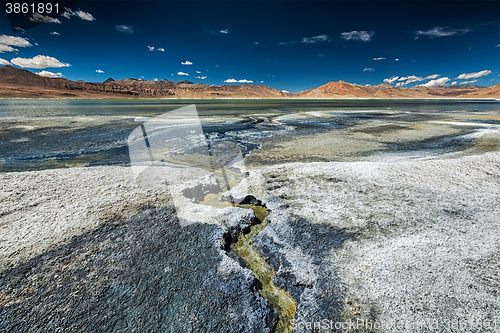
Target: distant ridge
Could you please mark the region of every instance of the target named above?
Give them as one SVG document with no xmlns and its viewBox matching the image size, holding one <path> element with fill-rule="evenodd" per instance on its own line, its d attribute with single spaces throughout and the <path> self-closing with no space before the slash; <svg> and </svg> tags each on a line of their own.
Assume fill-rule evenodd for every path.
<svg viewBox="0 0 500 333">
<path fill-rule="evenodd" d="M 201 83 L 194 83 L 187 80 L 177 81 L 170 81 L 166 79 L 158 81 L 150 81 L 132 78 L 119 80 L 109 78 L 101 83 L 97 82 L 73 81 L 62 78 L 48 78 L 26 70 L 7 65 L 0 67 L 0 97 L 7 98 L 11 97 L 48 98 L 73 97 L 86 98 L 282 98 L 286 97 L 293 98 L 456 98 L 500 98 L 500 85 L 487 88 L 476 86 L 426 87 L 420 86 L 409 88 L 396 87 L 384 83 L 374 86 L 365 86 L 349 83 L 344 81 L 330 82 L 317 88 L 294 94 L 280 91 L 264 85 L 230 85 L 214 86 Z"/>
<path fill-rule="evenodd" d="M 341 80 L 337 82 L 330 82 L 317 88 L 307 90 L 301 93 L 296 94 L 297 97 L 310 98 L 452 98 L 456 97 L 461 98 L 474 98 L 474 96 L 489 98 L 496 98 L 500 97 L 500 85 L 495 86 L 497 89 L 486 88 L 478 86 L 470 86 L 466 85 L 462 86 L 432 87 L 417 86 L 412 88 L 395 87 L 391 85 L 383 83 L 375 86 L 364 86 L 353 84 Z M 486 95 L 483 91 L 487 91 Z"/>
</svg>

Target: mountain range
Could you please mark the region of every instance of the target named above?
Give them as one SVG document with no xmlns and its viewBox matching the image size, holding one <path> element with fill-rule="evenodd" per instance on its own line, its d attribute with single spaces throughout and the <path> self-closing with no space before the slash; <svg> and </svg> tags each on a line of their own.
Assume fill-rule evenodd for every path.
<svg viewBox="0 0 500 333">
<path fill-rule="evenodd" d="M 27 98 L 381 98 L 385 99 L 398 98 L 500 98 L 500 84 L 488 88 L 470 85 L 431 87 L 418 86 L 410 88 L 396 87 L 384 83 L 374 86 L 364 86 L 342 81 L 328 83 L 324 85 L 298 93 L 289 93 L 274 89 L 264 85 L 228 85 L 216 86 L 199 83 L 193 83 L 187 80 L 179 81 L 170 81 L 166 79 L 158 81 L 150 81 L 132 78 L 128 79 L 116 80 L 110 78 L 101 83 L 97 82 L 73 81 L 62 78 L 50 78 L 38 75 L 32 72 L 7 65 L 0 68 L 0 98 L 22 97 Z"/>
</svg>

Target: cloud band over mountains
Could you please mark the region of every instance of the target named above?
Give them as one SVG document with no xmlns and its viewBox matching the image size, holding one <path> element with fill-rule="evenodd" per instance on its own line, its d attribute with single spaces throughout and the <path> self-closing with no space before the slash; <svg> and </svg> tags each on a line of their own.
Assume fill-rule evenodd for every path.
<svg viewBox="0 0 500 333">
<path fill-rule="evenodd" d="M 458 76 L 457 79 L 464 79 L 477 78 L 489 75 L 491 72 L 491 70 L 484 70 L 479 72 L 473 73 L 465 73 Z"/>
</svg>

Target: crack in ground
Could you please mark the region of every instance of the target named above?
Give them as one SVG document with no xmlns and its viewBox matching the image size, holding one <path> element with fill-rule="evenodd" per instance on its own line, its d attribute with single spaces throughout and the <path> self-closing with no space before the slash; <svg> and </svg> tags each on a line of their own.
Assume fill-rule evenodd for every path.
<svg viewBox="0 0 500 333">
<path fill-rule="evenodd" d="M 237 227 L 232 227 L 223 235 L 224 239 L 224 244 L 223 248 L 229 256 L 243 266 L 249 269 L 254 275 L 257 281 L 257 289 L 260 295 L 272 304 L 274 312 L 274 319 L 270 333 L 289 333 L 293 331 L 293 326 L 291 322 L 295 317 L 297 306 L 297 301 L 292 297 L 288 291 L 275 285 L 273 277 L 277 274 L 261 255 L 261 250 L 255 246 L 255 236 L 265 228 L 270 222 L 267 218 L 269 212 L 264 204 L 253 196 L 249 194 L 241 200 L 234 200 L 234 198 L 229 198 L 229 202 L 221 201 L 221 197 L 222 191 L 218 193 L 210 193 L 206 195 L 204 200 L 198 203 L 206 205 L 225 207 L 230 206 L 253 210 L 254 216 L 251 225 L 242 228 L 239 224 Z"/>
<path fill-rule="evenodd" d="M 245 267 L 251 270 L 254 274 L 257 280 L 257 288 L 260 295 L 272 304 L 274 311 L 274 318 L 271 333 L 287 333 L 292 332 L 293 328 L 291 322 L 295 317 L 297 306 L 297 301 L 284 289 L 279 287 L 274 284 L 274 276 L 277 274 L 261 255 L 259 248 L 255 246 L 254 237 L 268 225 L 269 221 L 267 217 L 269 213 L 266 207 L 261 201 L 248 194 L 239 204 L 232 204 L 236 207 L 248 209 L 252 209 L 255 216 L 254 220 L 250 226 L 241 230 L 230 230 L 224 235 L 225 243 L 225 249 L 228 254 L 236 254 L 238 258 L 243 260 Z M 230 255 L 234 260 L 234 256 Z"/>
</svg>

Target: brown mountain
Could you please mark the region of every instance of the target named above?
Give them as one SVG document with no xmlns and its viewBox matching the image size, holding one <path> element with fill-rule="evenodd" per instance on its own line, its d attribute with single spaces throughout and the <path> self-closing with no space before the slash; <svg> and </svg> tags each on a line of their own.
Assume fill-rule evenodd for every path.
<svg viewBox="0 0 500 333">
<path fill-rule="evenodd" d="M 47 78 L 26 70 L 20 69 L 10 66 L 2 66 L 0 70 L 0 97 L 46 97 L 115 98 L 219 98 L 223 97 L 232 98 L 278 98 L 287 97 L 310 98 L 500 98 L 500 85 L 488 88 L 472 86 L 428 87 L 418 86 L 411 88 L 396 87 L 384 83 L 374 86 L 364 86 L 341 81 L 328 83 L 317 88 L 311 89 L 300 93 L 292 94 L 273 89 L 267 86 L 253 85 L 232 85 L 214 86 L 201 83 L 193 83 L 187 80 L 179 81 L 170 81 L 166 79 L 159 81 L 149 81 L 131 78 L 127 79 L 117 80 L 110 78 L 101 83 L 78 81 L 73 81 L 61 78 Z"/>
<path fill-rule="evenodd" d="M 10 66 L 2 66 L 0 70 L 0 97 L 82 97 L 105 98 L 163 98 L 167 97 L 192 98 L 232 97 L 237 98 L 256 97 L 273 98 L 286 96 L 283 92 L 265 86 L 253 85 L 234 85 L 213 86 L 200 83 L 195 84 L 186 80 L 174 82 L 169 80 L 151 81 L 132 79 L 114 80 L 110 78 L 102 83 L 79 81 L 73 81 L 61 78 L 52 78 L 44 77 L 26 70 L 20 69 Z"/>
<path fill-rule="evenodd" d="M 342 81 L 330 82 L 317 88 L 308 90 L 297 95 L 298 97 L 313 98 L 413 98 L 424 97 L 418 93 L 412 92 L 405 88 L 399 88 L 383 83 L 376 86 L 363 86 Z"/>
<path fill-rule="evenodd" d="M 480 86 L 461 86 L 439 87 L 428 87 L 418 86 L 410 88 L 395 87 L 391 85 L 383 83 L 375 86 L 363 86 L 342 81 L 330 82 L 317 88 L 308 90 L 294 96 L 305 98 L 452 98 L 456 97 L 465 98 L 496 98 L 500 97 L 499 89 L 479 87 Z"/>
<path fill-rule="evenodd" d="M 330 82 L 317 88 L 308 90 L 298 94 L 299 97 L 316 98 L 340 97 L 338 96 L 346 97 L 372 97 L 370 93 L 363 89 L 359 86 L 355 85 L 342 81 L 336 82 Z"/>
<path fill-rule="evenodd" d="M 468 93 L 461 96 L 459 97 L 466 98 L 495 98 L 499 99 L 500 97 L 500 84 L 494 86 L 473 91 Z"/>
</svg>

